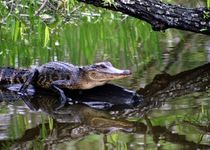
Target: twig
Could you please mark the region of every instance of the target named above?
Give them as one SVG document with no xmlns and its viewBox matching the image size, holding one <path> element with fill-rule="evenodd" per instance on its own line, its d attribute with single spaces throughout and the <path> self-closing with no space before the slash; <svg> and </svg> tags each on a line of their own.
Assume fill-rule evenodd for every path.
<svg viewBox="0 0 210 150">
<path fill-rule="evenodd" d="M 35 16 L 39 16 L 39 15 L 41 12 L 46 6 L 48 2 L 48 0 L 44 0 L 44 1 L 38 10 L 36 11 Z"/>
</svg>

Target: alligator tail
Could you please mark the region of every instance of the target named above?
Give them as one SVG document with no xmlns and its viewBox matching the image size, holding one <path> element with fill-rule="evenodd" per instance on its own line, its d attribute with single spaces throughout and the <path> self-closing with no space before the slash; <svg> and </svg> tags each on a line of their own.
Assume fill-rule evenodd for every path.
<svg viewBox="0 0 210 150">
<path fill-rule="evenodd" d="M 21 69 L 7 68 L 0 68 L 0 84 L 8 84 L 23 83 L 25 82 L 30 71 L 28 70 Z"/>
</svg>

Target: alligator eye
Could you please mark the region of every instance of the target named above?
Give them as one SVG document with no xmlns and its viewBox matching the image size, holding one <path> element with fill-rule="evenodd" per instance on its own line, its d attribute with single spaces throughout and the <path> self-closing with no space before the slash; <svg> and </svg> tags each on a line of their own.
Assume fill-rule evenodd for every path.
<svg viewBox="0 0 210 150">
<path fill-rule="evenodd" d="M 112 66 L 112 64 L 111 63 L 107 61 L 106 63 L 108 66 Z"/>
<path fill-rule="evenodd" d="M 97 65 L 92 65 L 92 68 L 97 68 Z"/>
<path fill-rule="evenodd" d="M 103 64 L 101 64 L 100 67 L 103 68 L 108 68 Z"/>
<path fill-rule="evenodd" d="M 94 72 L 93 72 L 89 75 L 94 78 L 95 76 L 96 78 L 96 73 Z"/>
</svg>

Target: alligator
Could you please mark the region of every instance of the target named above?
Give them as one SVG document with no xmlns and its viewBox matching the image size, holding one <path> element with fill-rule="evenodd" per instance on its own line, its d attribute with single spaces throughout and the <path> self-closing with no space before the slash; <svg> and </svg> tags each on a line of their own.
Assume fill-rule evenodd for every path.
<svg viewBox="0 0 210 150">
<path fill-rule="evenodd" d="M 94 87 L 103 85 L 109 81 L 123 78 L 127 77 L 131 75 L 131 70 L 121 70 L 114 67 L 112 65 L 110 62 L 101 62 L 86 66 L 75 66 L 71 64 L 63 62 L 49 62 L 31 70 L 23 69 L 4 68 L 0 69 L 0 83 L 9 84 L 21 83 L 22 85 L 19 91 L 21 93 L 25 93 L 29 85 L 31 84 L 36 87 L 41 88 L 47 89 L 51 89 L 57 93 L 58 93 L 62 104 L 64 105 L 67 101 L 67 99 L 64 93 L 63 89 L 67 88 L 68 89 L 89 89 Z"/>
</svg>

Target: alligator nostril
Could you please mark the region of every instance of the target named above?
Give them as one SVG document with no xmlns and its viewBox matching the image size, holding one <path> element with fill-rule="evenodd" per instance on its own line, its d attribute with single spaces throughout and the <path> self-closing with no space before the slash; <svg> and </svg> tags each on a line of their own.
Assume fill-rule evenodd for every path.
<svg viewBox="0 0 210 150">
<path fill-rule="evenodd" d="M 130 70 L 124 70 L 124 74 L 129 75 L 131 75 L 132 74 Z"/>
</svg>

